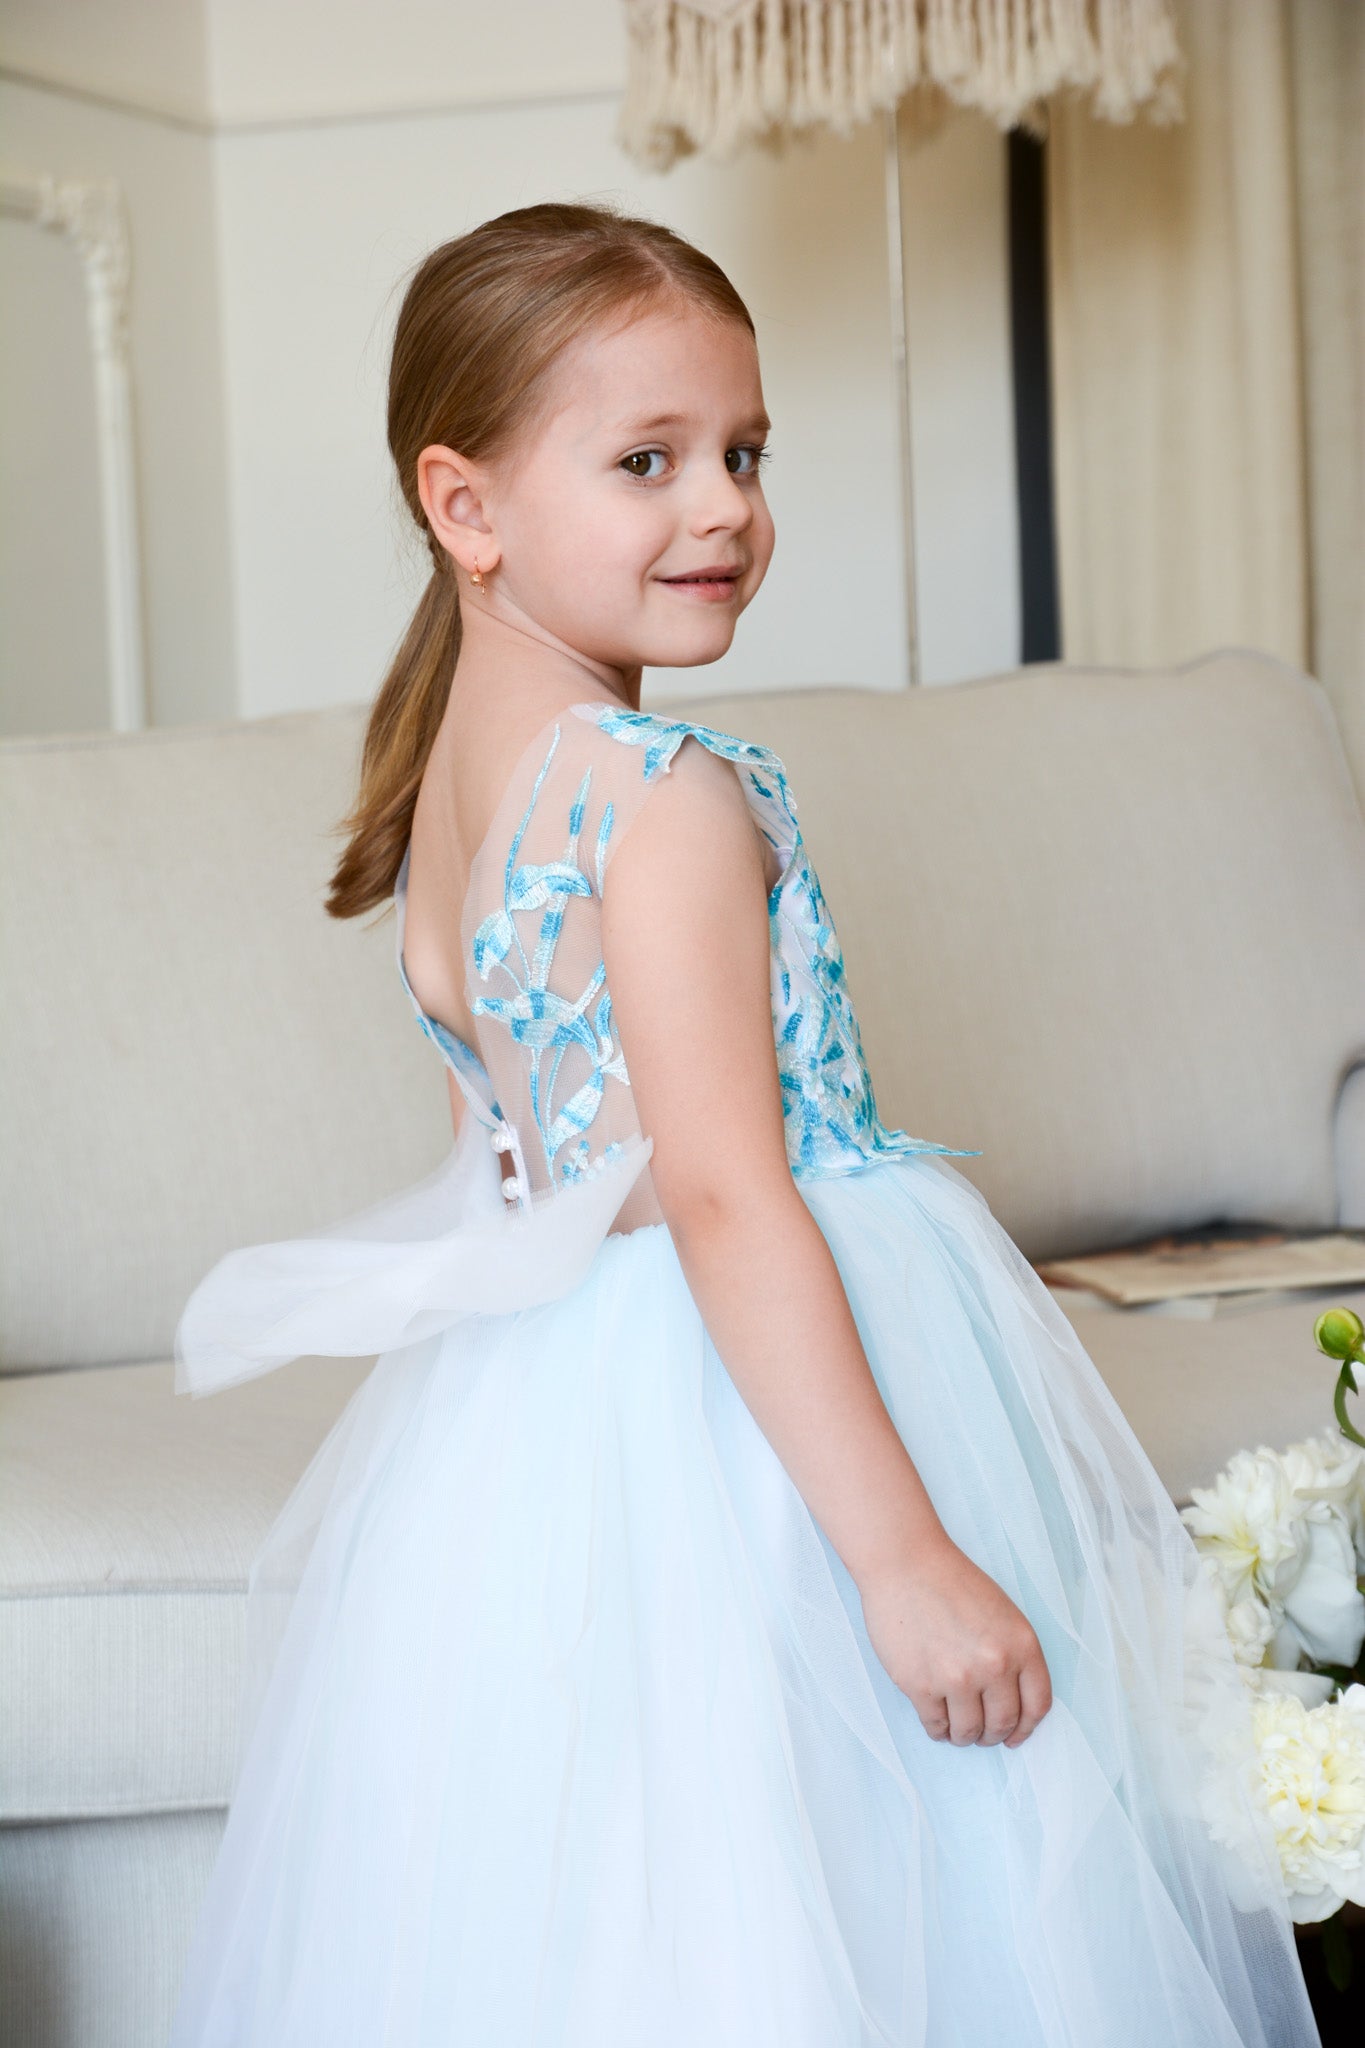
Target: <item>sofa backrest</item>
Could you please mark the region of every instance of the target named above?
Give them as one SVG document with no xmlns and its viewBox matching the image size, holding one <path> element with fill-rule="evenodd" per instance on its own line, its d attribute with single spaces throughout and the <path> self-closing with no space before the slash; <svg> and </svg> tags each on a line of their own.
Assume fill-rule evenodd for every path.
<svg viewBox="0 0 1365 2048">
<path fill-rule="evenodd" d="M 418 1028 L 396 972 L 392 915 L 342 924 L 320 906 L 341 842 L 333 830 L 353 799 L 365 714 L 352 707 L 235 724 L 5 742 L 0 752 L 0 1360 L 6 1370 L 166 1357 L 188 1291 L 224 1250 L 321 1226 L 432 1170 L 449 1149 L 452 1125 L 442 1068 Z"/>
<path fill-rule="evenodd" d="M 839 931 L 881 1115 L 917 1135 L 982 1152 L 957 1162 L 1031 1259 L 1079 1252 L 1224 1218 L 1320 1227 L 1339 1220 L 1333 1119 L 1345 1074 L 1365 1057 L 1365 827 L 1328 699 L 1318 683 L 1270 658 L 1230 649 L 1170 671 L 1120 671 L 1045 665 L 949 686 L 883 693 L 829 690 L 689 701 L 687 715 L 771 744 L 786 762 L 804 833 Z M 1361 1188 L 1364 1161 L 1346 1163 L 1342 1183 Z"/>
<path fill-rule="evenodd" d="M 1343 1074 L 1365 1057 L 1365 829 L 1323 691 L 1303 675 L 1239 652 L 1162 673 L 1035 668 L 972 683 L 892 693 L 848 689 L 649 702 L 766 742 L 785 759 L 807 841 L 837 924 L 884 1120 L 983 1155 L 959 1161 L 1029 1257 L 1063 1254 L 1223 1216 L 1325 1225 L 1338 1216 L 1332 1121 Z M 445 1080 L 397 981 L 392 916 L 342 925 L 320 910 L 357 772 L 363 707 L 225 725 L 8 742 L 0 748 L 0 1363 L 9 1370 L 165 1356 L 186 1294 L 223 1250 L 322 1226 L 431 1170 L 451 1143 Z"/>
</svg>

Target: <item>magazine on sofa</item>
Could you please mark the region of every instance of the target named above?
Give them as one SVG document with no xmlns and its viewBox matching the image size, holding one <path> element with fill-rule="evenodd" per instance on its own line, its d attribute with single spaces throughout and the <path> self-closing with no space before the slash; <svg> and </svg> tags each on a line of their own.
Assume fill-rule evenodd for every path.
<svg viewBox="0 0 1365 2048">
<path fill-rule="evenodd" d="M 1180 1297 L 1365 1285 L 1365 1231 L 1295 1232 L 1258 1224 L 1236 1224 L 1175 1232 L 1114 1250 L 1040 1263 L 1035 1269 L 1048 1285 L 1086 1289 L 1106 1300 L 1125 1307 Z"/>
</svg>

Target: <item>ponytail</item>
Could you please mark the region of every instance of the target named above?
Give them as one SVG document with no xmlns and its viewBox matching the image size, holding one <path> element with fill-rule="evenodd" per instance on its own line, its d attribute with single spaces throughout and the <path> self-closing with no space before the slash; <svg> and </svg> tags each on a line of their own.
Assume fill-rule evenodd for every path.
<svg viewBox="0 0 1365 2048">
<path fill-rule="evenodd" d="M 338 829 L 351 836 L 335 870 L 324 908 L 335 918 L 355 917 L 387 901 L 392 894 L 410 832 L 419 786 L 445 709 L 460 648 L 462 629 L 457 580 L 449 557 L 432 541 L 432 552 L 444 566 L 435 567 L 373 706 L 363 746 L 359 796 Z"/>
</svg>

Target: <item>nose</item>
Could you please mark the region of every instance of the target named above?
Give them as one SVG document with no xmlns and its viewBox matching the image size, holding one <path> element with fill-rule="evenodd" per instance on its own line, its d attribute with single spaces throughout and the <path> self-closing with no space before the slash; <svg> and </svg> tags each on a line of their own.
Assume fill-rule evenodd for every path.
<svg viewBox="0 0 1365 2048">
<path fill-rule="evenodd" d="M 722 460 L 718 465 L 707 464 L 697 486 L 690 517 L 691 530 L 699 536 L 720 529 L 739 533 L 750 525 L 754 516 L 751 488 L 746 488 L 747 480 L 728 470 Z"/>
</svg>

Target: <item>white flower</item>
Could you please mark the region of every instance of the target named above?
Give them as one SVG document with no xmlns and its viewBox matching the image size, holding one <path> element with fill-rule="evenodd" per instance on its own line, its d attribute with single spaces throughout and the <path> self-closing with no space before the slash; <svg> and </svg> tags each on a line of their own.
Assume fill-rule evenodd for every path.
<svg viewBox="0 0 1365 2048">
<path fill-rule="evenodd" d="M 1228 1580 L 1217 1568 L 1215 1560 L 1200 1543 L 1201 1567 L 1213 1593 L 1224 1628 L 1232 1646 L 1234 1657 L 1244 1677 L 1262 1665 L 1276 1628 L 1276 1619 L 1264 1603 L 1253 1594 L 1234 1601 L 1229 1591 Z"/>
<path fill-rule="evenodd" d="M 1264 1663 L 1266 1652 L 1275 1632 L 1275 1624 L 1271 1613 L 1262 1602 L 1252 1597 L 1228 1606 L 1226 1624 L 1238 1665 L 1257 1668 Z"/>
<path fill-rule="evenodd" d="M 1296 1697 L 1307 1707 L 1317 1706 L 1330 1699 L 1335 1689 L 1336 1682 L 1329 1673 L 1277 1669 L 1267 1664 L 1253 1669 L 1242 1669 L 1243 1678 L 1258 1696 L 1267 1696 L 1272 1693 L 1287 1694 Z"/>
<path fill-rule="evenodd" d="M 1348 1527 L 1339 1511 L 1325 1503 L 1314 1503 L 1303 1519 L 1310 1538 L 1302 1569 L 1283 1597 L 1284 1623 L 1304 1654 L 1314 1661 L 1352 1667 L 1358 1662 L 1365 1639 L 1365 1599 L 1356 1582 L 1354 1552 Z M 1291 1669 L 1298 1660 L 1285 1649 L 1270 1660 Z"/>
<path fill-rule="evenodd" d="M 1290 1446 L 1283 1454 L 1284 1468 L 1309 1535 L 1306 1553 L 1292 1584 L 1283 1589 L 1284 1619 L 1305 1654 L 1315 1661 L 1355 1666 L 1365 1642 L 1365 1596 L 1356 1585 L 1357 1553 L 1350 1519 L 1359 1497 L 1362 1470 L 1360 1449 L 1335 1432 L 1325 1433 Z M 1299 1660 L 1286 1656 L 1270 1660 L 1290 1667 Z"/>
<path fill-rule="evenodd" d="M 1365 1906 L 1365 1685 L 1353 1684 L 1336 1700 L 1309 1707 L 1291 1693 L 1268 1689 L 1252 1699 L 1252 1715 L 1261 1768 L 1291 1912 L 1298 1922 L 1318 1921 L 1334 1913 L 1345 1899 Z"/>
<path fill-rule="evenodd" d="M 1266 1448 L 1236 1454 L 1211 1488 L 1192 1488 L 1192 1505 L 1180 1510 L 1201 1551 L 1211 1559 L 1226 1590 L 1230 1615 L 1249 1599 L 1260 1599 L 1270 1616 L 1274 1631 L 1263 1654 L 1269 1666 L 1293 1671 L 1304 1655 L 1315 1661 L 1354 1666 L 1365 1641 L 1365 1597 L 1356 1584 L 1356 1555 L 1348 1512 L 1360 1487 L 1360 1466 L 1319 1439 L 1308 1439 L 1280 1455 Z"/>
<path fill-rule="evenodd" d="M 1365 1574 L 1365 1447 L 1355 1445 L 1334 1423 L 1310 1437 L 1291 1445 L 1284 1455 L 1295 1490 L 1309 1497 L 1323 1499 L 1338 1507 L 1348 1524 L 1358 1569 Z"/>
<path fill-rule="evenodd" d="M 1280 1456 L 1265 1447 L 1235 1454 L 1210 1488 L 1191 1488 L 1192 1505 L 1181 1509 L 1181 1515 L 1205 1553 L 1212 1559 L 1226 1588 L 1230 1607 L 1254 1595 L 1269 1604 L 1274 1601 L 1277 1581 L 1298 1571 L 1306 1545 L 1288 1476 Z"/>
</svg>

